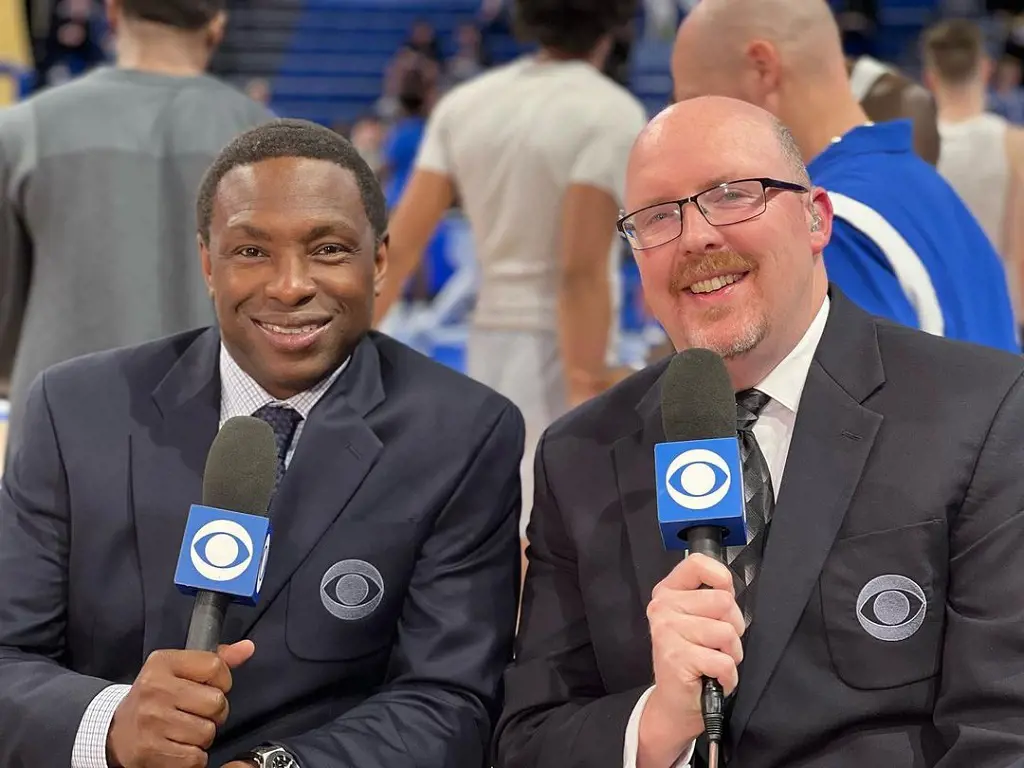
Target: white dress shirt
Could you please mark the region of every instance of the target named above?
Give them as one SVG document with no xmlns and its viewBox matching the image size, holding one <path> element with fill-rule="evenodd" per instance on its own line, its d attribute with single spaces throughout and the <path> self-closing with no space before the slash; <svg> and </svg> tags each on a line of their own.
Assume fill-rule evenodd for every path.
<svg viewBox="0 0 1024 768">
<path fill-rule="evenodd" d="M 826 296 L 821 307 L 802 338 L 790 353 L 755 388 L 771 398 L 762 411 L 754 426 L 753 432 L 767 462 L 776 498 L 780 488 L 802 394 L 811 363 L 825 327 L 829 309 L 829 300 Z M 635 706 L 627 725 L 623 756 L 624 768 L 636 768 L 640 721 L 648 699 L 654 689 L 653 685 L 641 697 Z M 695 744 L 691 744 L 672 768 L 688 768 Z"/>
<path fill-rule="evenodd" d="M 219 427 L 234 416 L 250 416 L 267 404 L 289 406 L 296 410 L 301 416 L 286 455 L 285 464 L 287 468 L 307 419 L 313 408 L 349 364 L 350 357 L 330 376 L 308 390 L 283 401 L 277 399 L 265 391 L 252 377 L 245 373 L 222 344 L 219 359 L 219 368 L 221 383 L 221 403 Z M 106 747 L 110 726 L 116 710 L 131 689 L 130 685 L 110 685 L 99 693 L 90 704 L 83 717 L 73 747 L 71 768 L 109 768 L 106 757 Z"/>
</svg>

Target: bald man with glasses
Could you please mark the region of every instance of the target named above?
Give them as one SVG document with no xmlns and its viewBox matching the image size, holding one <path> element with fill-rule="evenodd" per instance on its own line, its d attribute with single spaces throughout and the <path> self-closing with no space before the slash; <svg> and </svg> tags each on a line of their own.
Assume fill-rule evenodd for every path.
<svg viewBox="0 0 1024 768">
<path fill-rule="evenodd" d="M 1023 593 L 1019 586 L 1024 560 L 1024 360 L 1004 351 L 952 341 L 872 317 L 852 303 L 827 275 L 824 254 L 836 229 L 831 194 L 810 182 L 793 138 L 771 114 L 738 100 L 709 96 L 674 105 L 653 120 L 632 149 L 626 183 L 626 216 L 618 223 L 637 261 L 646 300 L 678 350 L 709 349 L 722 356 L 735 394 L 748 543 L 729 548 L 725 562 L 664 549 L 655 496 L 669 479 L 655 477 L 654 445 L 666 442 L 661 405 L 668 361 L 652 365 L 552 424 L 537 447 L 536 500 L 528 533 L 531 545 L 514 663 L 506 674 L 505 707 L 497 729 L 497 768 L 706 768 L 712 759 L 701 715 L 702 676 L 717 678 L 727 696 L 721 753 L 730 768 L 1009 768 L 1024 762 Z"/>
</svg>

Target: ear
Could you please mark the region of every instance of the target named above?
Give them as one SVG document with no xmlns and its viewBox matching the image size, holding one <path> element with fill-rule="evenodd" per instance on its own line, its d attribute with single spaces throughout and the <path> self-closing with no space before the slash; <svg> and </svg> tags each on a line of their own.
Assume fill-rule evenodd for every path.
<svg viewBox="0 0 1024 768">
<path fill-rule="evenodd" d="M 374 263 L 374 297 L 379 296 L 382 291 L 387 271 L 389 239 L 389 234 L 385 232 L 375 254 Z"/>
<path fill-rule="evenodd" d="M 830 241 L 832 228 L 833 212 L 832 204 L 826 191 L 819 187 L 812 187 L 810 194 L 809 206 L 805 209 L 805 216 L 808 228 L 812 250 L 816 254 L 821 253 Z"/>
<path fill-rule="evenodd" d="M 763 101 L 766 96 L 775 92 L 779 89 L 782 75 L 782 64 L 779 52 L 775 45 L 768 41 L 762 40 L 753 40 L 747 46 L 744 54 L 749 70 L 753 74 L 754 80 L 753 86 L 757 89 Z"/>
<path fill-rule="evenodd" d="M 602 36 L 592 50 L 589 57 L 591 64 L 601 71 L 606 64 L 613 47 L 613 35 L 609 33 Z"/>
<path fill-rule="evenodd" d="M 936 79 L 934 74 L 930 68 L 926 67 L 922 71 L 922 81 L 925 87 L 930 91 L 934 92 L 936 87 Z"/>
<path fill-rule="evenodd" d="M 983 56 L 979 65 L 979 72 L 981 81 L 987 84 L 991 81 L 995 71 L 995 64 L 990 56 Z"/>
<path fill-rule="evenodd" d="M 214 291 L 212 279 L 212 261 L 208 245 L 205 243 L 201 234 L 197 232 L 197 243 L 201 261 L 201 266 L 203 275 L 210 297 L 214 298 Z"/>
<path fill-rule="evenodd" d="M 208 24 L 206 28 L 206 39 L 207 45 L 210 50 L 214 50 L 219 47 L 224 38 L 227 22 L 227 13 L 221 10 Z"/>
<path fill-rule="evenodd" d="M 108 27 L 111 33 L 116 35 L 119 31 L 121 12 L 121 0 L 105 0 L 105 11 Z"/>
</svg>

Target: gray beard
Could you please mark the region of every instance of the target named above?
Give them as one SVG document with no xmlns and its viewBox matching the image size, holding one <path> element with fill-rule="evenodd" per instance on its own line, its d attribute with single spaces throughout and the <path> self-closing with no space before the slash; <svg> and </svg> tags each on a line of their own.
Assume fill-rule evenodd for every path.
<svg viewBox="0 0 1024 768">
<path fill-rule="evenodd" d="M 692 339 L 692 346 L 710 349 L 726 359 L 738 357 L 751 351 L 769 334 L 769 323 L 767 318 L 763 317 L 756 323 L 749 325 L 741 335 L 735 338 L 729 343 L 724 345 L 712 342 L 710 338 L 703 338 L 703 334 L 699 334 Z"/>
</svg>

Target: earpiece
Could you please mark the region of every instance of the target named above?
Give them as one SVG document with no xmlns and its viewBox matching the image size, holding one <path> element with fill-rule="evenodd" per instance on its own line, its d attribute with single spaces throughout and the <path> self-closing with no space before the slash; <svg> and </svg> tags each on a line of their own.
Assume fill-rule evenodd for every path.
<svg viewBox="0 0 1024 768">
<path fill-rule="evenodd" d="M 810 231 L 815 232 L 819 231 L 821 227 L 822 221 L 820 216 L 816 212 L 813 216 Z"/>
</svg>

